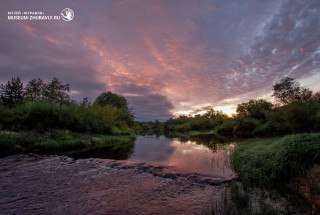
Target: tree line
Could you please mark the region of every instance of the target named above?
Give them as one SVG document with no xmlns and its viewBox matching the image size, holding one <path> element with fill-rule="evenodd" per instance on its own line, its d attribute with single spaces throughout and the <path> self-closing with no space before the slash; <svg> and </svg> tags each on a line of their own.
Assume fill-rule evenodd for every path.
<svg viewBox="0 0 320 215">
<path fill-rule="evenodd" d="M 45 82 L 39 78 L 29 81 L 25 88 L 21 79 L 18 77 L 10 79 L 5 83 L 0 85 L 0 129 L 17 131 L 26 130 L 35 130 L 44 131 L 52 128 L 67 129 L 74 131 L 85 132 L 119 134 L 119 135 L 132 133 L 134 125 L 134 115 L 127 102 L 123 96 L 108 91 L 101 93 L 92 104 L 86 96 L 81 102 L 72 101 L 69 95 L 70 87 L 69 83 L 65 83 L 54 77 L 50 82 Z"/>
<path fill-rule="evenodd" d="M 273 85 L 273 96 L 276 102 L 272 103 L 264 99 L 252 99 L 247 102 L 242 103 L 237 106 L 236 114 L 231 117 L 220 111 L 215 111 L 213 108 L 203 115 L 187 116 L 181 116 L 177 118 L 167 120 L 164 124 L 164 130 L 168 133 L 190 133 L 190 131 L 204 131 L 211 132 L 220 136 L 232 136 L 245 137 L 260 136 L 264 137 L 271 136 L 279 136 L 292 133 L 298 133 L 316 131 L 320 131 L 320 92 L 313 93 L 309 88 L 303 87 L 291 78 L 283 78 L 280 82 Z"/>
</svg>

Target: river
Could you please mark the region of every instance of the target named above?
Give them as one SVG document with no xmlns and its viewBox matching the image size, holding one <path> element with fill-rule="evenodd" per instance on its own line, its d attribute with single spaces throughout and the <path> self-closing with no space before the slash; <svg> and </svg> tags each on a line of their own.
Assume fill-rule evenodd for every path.
<svg viewBox="0 0 320 215">
<path fill-rule="evenodd" d="M 155 136 L 138 136 L 136 140 L 133 152 L 127 160 L 135 160 L 154 163 L 163 165 L 175 172 L 188 174 L 195 173 L 211 177 L 224 177 L 226 178 L 234 176 L 230 163 L 230 158 L 229 156 L 232 150 L 235 146 L 234 142 L 225 144 L 219 143 L 213 143 L 211 138 L 204 138 L 196 140 L 187 139 L 183 140 L 180 138 L 168 138 L 164 136 L 157 137 Z"/>
<path fill-rule="evenodd" d="M 217 143 L 212 138 L 198 139 L 185 139 L 150 136 L 138 136 L 133 147 L 114 153 L 101 150 L 97 154 L 89 153 L 75 159 L 64 156 L 15 155 L 0 159 L 0 211 L 4 214 L 133 214 L 201 214 L 211 207 L 212 203 L 220 199 L 223 192 L 224 182 L 229 180 L 234 176 L 229 159 L 229 155 L 236 143 Z M 122 158 L 114 161 L 113 157 Z"/>
</svg>

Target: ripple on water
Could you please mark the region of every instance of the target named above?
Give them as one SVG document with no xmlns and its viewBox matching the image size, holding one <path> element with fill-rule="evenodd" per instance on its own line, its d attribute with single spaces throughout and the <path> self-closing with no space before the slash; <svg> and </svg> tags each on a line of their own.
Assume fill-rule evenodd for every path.
<svg viewBox="0 0 320 215">
<path fill-rule="evenodd" d="M 12 156 L 0 159 L 0 197 L 0 210 L 5 214 L 50 214 L 54 213 L 61 214 L 138 214 L 200 214 L 203 208 L 208 206 L 214 198 L 220 197 L 223 186 L 214 186 L 198 180 L 199 175 L 182 175 L 176 174 L 175 178 L 165 176 L 171 171 L 164 167 L 155 166 L 141 162 L 125 161 L 119 161 L 100 159 L 75 160 L 61 156 L 52 156 L 39 159 L 34 157 L 26 156 Z"/>
</svg>

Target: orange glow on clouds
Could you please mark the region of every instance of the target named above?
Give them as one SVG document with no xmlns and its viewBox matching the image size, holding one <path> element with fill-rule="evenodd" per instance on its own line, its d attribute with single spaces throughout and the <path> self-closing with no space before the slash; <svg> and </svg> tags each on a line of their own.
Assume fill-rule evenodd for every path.
<svg viewBox="0 0 320 215">
<path fill-rule="evenodd" d="M 304 79 L 317 72 L 320 65 L 320 37 L 319 20 L 310 9 L 320 11 L 316 4 L 294 2 L 291 9 L 281 2 L 276 4 L 270 1 L 260 1 L 253 4 L 245 4 L 235 1 L 231 4 L 222 1 L 218 3 L 214 1 L 163 1 L 159 0 L 147 1 L 120 0 L 116 1 L 100 1 L 95 4 L 81 1 L 70 1 L 70 7 L 75 10 L 75 19 L 70 22 L 5 21 L 0 23 L 2 35 L 1 40 L 4 48 L 1 55 L 3 70 L 8 71 L 5 77 L 15 75 L 29 80 L 38 76 L 45 79 L 55 76 L 71 84 L 72 94 L 77 98 L 88 96 L 93 100 L 99 93 L 109 90 L 128 97 L 138 117 L 154 120 L 164 112 L 162 121 L 174 115 L 202 114 L 211 108 L 222 111 L 230 115 L 235 113 L 236 105 L 252 98 L 270 98 L 273 84 L 285 77 L 300 78 Z M 47 14 L 55 13 L 65 6 L 60 2 L 35 2 L 31 0 L 27 3 L 6 3 L 0 9 L 5 14 L 13 8 L 37 7 L 48 10 Z M 313 89 L 319 89 L 319 77 L 315 75 L 316 81 L 312 82 Z M 297 14 L 306 14 L 305 17 L 297 17 Z M 308 6 L 301 7 L 301 3 Z"/>
</svg>

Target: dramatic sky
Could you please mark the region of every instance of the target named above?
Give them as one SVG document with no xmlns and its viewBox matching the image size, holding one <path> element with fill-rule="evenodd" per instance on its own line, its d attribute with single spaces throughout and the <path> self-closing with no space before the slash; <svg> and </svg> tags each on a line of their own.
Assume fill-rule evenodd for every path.
<svg viewBox="0 0 320 215">
<path fill-rule="evenodd" d="M 111 91 L 126 97 L 138 120 L 164 120 L 181 114 L 200 113 L 212 107 L 228 112 L 232 112 L 238 103 L 247 101 L 251 98 L 269 98 L 272 93 L 272 85 L 285 77 L 293 77 L 303 85 L 316 91 L 320 90 L 320 0 L 314 0 L 202 0 L 125 0 L 85 1 L 1 0 L 0 5 L 0 79 L 2 83 L 18 75 L 25 83 L 36 77 L 48 81 L 54 77 L 71 84 L 71 97 L 79 101 L 84 97 L 89 97 L 92 101 L 102 92 Z M 73 20 L 69 22 L 58 20 L 8 20 L 8 11 L 40 11 L 47 15 L 59 15 L 64 8 L 71 8 L 75 15 Z"/>
</svg>

